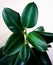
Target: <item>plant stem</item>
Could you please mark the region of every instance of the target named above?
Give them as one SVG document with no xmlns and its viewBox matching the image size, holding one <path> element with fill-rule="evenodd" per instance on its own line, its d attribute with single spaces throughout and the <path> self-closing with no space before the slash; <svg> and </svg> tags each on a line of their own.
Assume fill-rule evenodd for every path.
<svg viewBox="0 0 53 65">
<path fill-rule="evenodd" d="M 27 28 L 25 28 L 24 32 L 25 44 L 27 44 L 28 43 L 26 38 L 27 34 Z"/>
</svg>

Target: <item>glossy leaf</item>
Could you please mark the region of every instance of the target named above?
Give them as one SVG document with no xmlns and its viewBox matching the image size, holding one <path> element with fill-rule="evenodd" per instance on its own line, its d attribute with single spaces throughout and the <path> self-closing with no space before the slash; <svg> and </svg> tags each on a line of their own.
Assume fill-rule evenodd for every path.
<svg viewBox="0 0 53 65">
<path fill-rule="evenodd" d="M 25 63 L 29 60 L 30 56 L 30 49 L 28 45 L 24 45 L 21 50 L 20 52 L 20 56 L 21 60 Z"/>
<path fill-rule="evenodd" d="M 21 61 L 19 53 L 15 53 L 17 54 L 7 55 L 6 55 L 1 58 L 0 59 L 0 65 L 23 65 L 25 64 Z M 3 49 L 3 48 L 4 47 L 0 48 Z M 1 49 L 1 51 L 2 51 L 2 50 Z"/>
<path fill-rule="evenodd" d="M 41 53 L 36 50 L 33 48 L 32 47 L 33 53 L 31 53 L 30 57 L 27 63 L 24 64 L 21 60 L 20 57 L 19 53 L 14 54 L 12 55 L 6 56 L 1 59 L 0 60 L 0 65 L 34 65 L 32 64 L 36 65 L 34 64 L 39 65 L 52 65 L 50 60 L 47 54 L 48 53 L 43 52 L 45 53 Z M 35 55 L 34 56 L 34 54 L 35 54 Z M 37 61 L 38 61 L 38 62 L 37 63 Z M 46 62 L 46 63 L 45 64 L 45 62 Z"/>
<path fill-rule="evenodd" d="M 20 17 L 19 13 L 16 12 L 9 8 L 4 8 L 3 12 L 2 13 L 2 14 L 4 21 L 10 30 L 15 33 L 16 32 L 23 31 L 24 30 L 22 26 L 20 21 Z"/>
<path fill-rule="evenodd" d="M 24 63 L 22 62 L 18 53 L 15 54 L 6 56 L 5 56 L 1 59 L 0 60 L 0 65 L 24 65 Z"/>
<path fill-rule="evenodd" d="M 14 54 L 18 52 L 22 47 L 24 43 L 24 36 L 22 34 L 18 33 L 15 33 L 11 35 L 8 39 L 5 45 L 4 49 L 4 53 L 7 54 Z"/>
<path fill-rule="evenodd" d="M 13 61 L 12 65 L 24 65 L 24 62 L 21 61 L 20 56 L 19 54 L 18 54 Z"/>
<path fill-rule="evenodd" d="M 34 31 L 32 32 L 30 32 L 27 36 L 27 41 L 28 39 L 29 43 L 33 44 L 31 45 L 33 46 L 40 52 L 45 52 L 47 50 L 47 46 L 48 47 L 46 42 L 43 37 L 42 37 Z"/>
<path fill-rule="evenodd" d="M 37 22 L 38 16 L 38 10 L 37 5 L 33 2 L 31 3 L 29 3 L 24 9 L 22 13 L 21 19 L 21 23 L 22 23 L 24 27 L 30 28 L 35 26 Z"/>
<path fill-rule="evenodd" d="M 46 32 L 42 32 L 36 31 L 36 33 L 37 33 L 45 39 L 47 43 L 49 43 L 53 42 L 53 33 Z"/>
<path fill-rule="evenodd" d="M 14 58 L 15 60 L 16 55 L 12 55 L 10 56 L 4 56 L 4 57 L 0 59 L 0 65 L 12 65 Z"/>
<path fill-rule="evenodd" d="M 44 32 L 44 28 L 45 27 L 41 26 L 37 28 L 33 31 L 39 31 Z"/>
<path fill-rule="evenodd" d="M 41 64 L 42 65 L 52 65 L 52 64 L 47 53 L 45 52 L 42 53 L 41 51 L 41 53 L 36 50 L 37 49 L 32 48 L 32 49 L 34 52 L 37 58 Z"/>
</svg>

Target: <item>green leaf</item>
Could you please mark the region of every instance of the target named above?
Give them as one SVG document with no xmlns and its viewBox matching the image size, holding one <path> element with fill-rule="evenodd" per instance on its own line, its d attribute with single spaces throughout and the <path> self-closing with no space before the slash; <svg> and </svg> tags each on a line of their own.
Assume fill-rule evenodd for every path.
<svg viewBox="0 0 53 65">
<path fill-rule="evenodd" d="M 31 53 L 30 58 L 26 64 L 27 65 L 34 65 L 32 64 L 37 65 L 41 65 L 39 61 L 36 56 L 36 55 L 32 49 L 31 47 L 30 51 L 31 49 Z"/>
<path fill-rule="evenodd" d="M 9 55 L 14 54 L 18 52 L 19 52 L 19 51 L 22 47 L 24 43 L 24 38 L 23 34 L 17 33 L 15 33 L 11 35 L 8 39 L 5 45 L 4 50 L 5 55 L 6 54 L 11 54 Z"/>
<path fill-rule="evenodd" d="M 13 62 L 16 56 L 16 54 L 14 55 L 4 56 L 4 57 L 0 59 L 0 65 L 12 65 Z"/>
<path fill-rule="evenodd" d="M 34 48 L 32 48 L 33 52 L 35 53 L 36 57 L 39 61 L 41 65 L 52 65 L 52 64 L 49 57 L 47 53 L 45 52 L 42 53 L 41 51 L 41 53 L 39 52 Z"/>
<path fill-rule="evenodd" d="M 2 13 L 2 14 L 4 21 L 9 29 L 13 32 L 15 32 L 13 33 L 21 31 L 22 32 L 24 30 L 22 26 L 20 21 L 20 17 L 19 13 L 16 12 L 9 8 L 4 8 L 3 12 Z"/>
<path fill-rule="evenodd" d="M 44 32 L 44 28 L 45 27 L 41 26 L 37 28 L 33 31 L 39 31 Z"/>
<path fill-rule="evenodd" d="M 19 54 L 20 53 L 16 53 L 16 54 L 4 56 L 1 60 L 0 58 L 0 65 L 20 65 L 24 64 L 21 60 Z"/>
<path fill-rule="evenodd" d="M 23 63 L 22 60 L 20 58 L 20 54 L 18 54 L 15 58 L 12 64 L 13 65 L 24 65 L 24 61 Z"/>
<path fill-rule="evenodd" d="M 30 49 L 28 45 L 26 45 L 28 44 L 24 45 L 20 51 L 20 56 L 21 60 L 25 63 L 29 60 L 30 56 Z"/>
<path fill-rule="evenodd" d="M 33 44 L 31 45 L 35 47 L 35 49 L 36 49 L 40 52 L 45 52 L 47 50 L 47 46 L 48 47 L 46 42 L 43 37 L 42 37 L 34 31 L 32 32 L 31 32 L 27 35 L 27 39 L 29 42 L 29 43 Z"/>
<path fill-rule="evenodd" d="M 53 33 L 46 32 L 42 32 L 36 31 L 36 33 L 37 33 L 45 39 L 47 43 L 49 43 L 53 42 Z"/>
<path fill-rule="evenodd" d="M 0 48 L 0 59 L 5 56 L 3 52 L 3 50 L 4 46 Z"/>
<path fill-rule="evenodd" d="M 21 23 L 22 23 L 24 27 L 30 28 L 35 26 L 37 22 L 38 16 L 38 10 L 37 5 L 33 2 L 31 3 L 29 3 L 24 9 L 22 13 L 21 19 Z"/>
</svg>

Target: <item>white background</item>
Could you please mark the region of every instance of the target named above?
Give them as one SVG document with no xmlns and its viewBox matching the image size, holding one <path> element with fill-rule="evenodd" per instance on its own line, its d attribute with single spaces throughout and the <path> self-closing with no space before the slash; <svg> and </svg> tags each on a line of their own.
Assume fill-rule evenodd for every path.
<svg viewBox="0 0 53 65">
<path fill-rule="evenodd" d="M 34 27 L 34 29 L 40 26 L 44 26 L 46 32 L 53 32 L 53 0 L 0 0 L 0 47 L 4 45 L 7 39 L 12 33 L 6 26 L 3 20 L 2 15 L 2 11 L 4 7 L 8 7 L 11 8 L 16 11 L 20 13 L 20 16 L 25 6 L 29 3 L 34 1 L 37 5 L 39 10 L 39 16 L 37 25 Z M 47 51 L 50 58 L 53 63 L 53 43 L 51 43 L 52 47 L 52 48 L 48 50 L 50 51 Z M 30 32 L 32 30 L 31 28 Z"/>
</svg>

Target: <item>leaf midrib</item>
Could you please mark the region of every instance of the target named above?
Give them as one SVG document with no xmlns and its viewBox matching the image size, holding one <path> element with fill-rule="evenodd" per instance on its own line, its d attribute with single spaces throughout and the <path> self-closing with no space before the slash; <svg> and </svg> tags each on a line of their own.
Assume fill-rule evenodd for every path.
<svg viewBox="0 0 53 65">
<path fill-rule="evenodd" d="M 13 42 L 15 43 L 19 40 L 22 35 L 21 33 L 20 36 Z M 14 44 L 10 45 L 6 51 L 5 52 L 9 50 Z M 12 39 L 12 41 L 13 41 L 13 40 Z"/>
<path fill-rule="evenodd" d="M 9 17 L 12 21 L 12 23 L 14 23 L 17 28 L 23 33 L 21 29 L 20 29 L 18 25 L 17 27 L 17 25 L 14 20 L 14 18 L 13 20 L 11 16 L 9 16 L 8 12 L 6 12 Z"/>
<path fill-rule="evenodd" d="M 46 49 L 43 47 L 45 46 L 43 46 L 39 44 L 40 46 L 39 47 Z M 28 37 L 34 41 L 29 35 Z M 35 44 L 37 46 L 39 45 Z M 38 42 L 39 42 L 39 41 L 38 40 Z"/>
<path fill-rule="evenodd" d="M 30 17 L 29 15 L 28 19 L 29 17 L 28 22 L 27 28 L 29 25 L 30 21 L 32 13 L 31 13 L 33 9 L 32 7 L 34 6 L 32 4 L 31 8 Z"/>
</svg>

